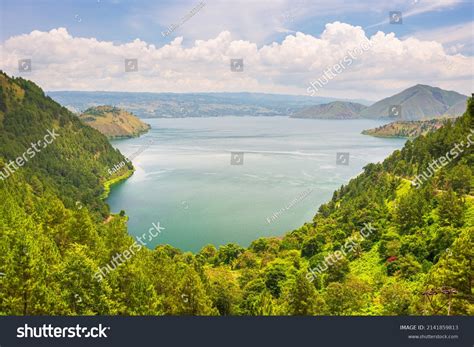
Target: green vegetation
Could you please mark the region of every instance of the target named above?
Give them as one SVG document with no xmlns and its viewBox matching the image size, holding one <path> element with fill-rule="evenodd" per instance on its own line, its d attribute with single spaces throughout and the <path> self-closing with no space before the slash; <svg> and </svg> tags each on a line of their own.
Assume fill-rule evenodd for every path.
<svg viewBox="0 0 474 347">
<path fill-rule="evenodd" d="M 84 111 L 83 114 L 85 115 L 89 115 L 99 117 L 106 117 L 108 113 L 118 113 L 122 110 L 114 106 L 100 106 L 98 107 L 91 107 Z M 95 117 L 90 117 L 93 118 Z"/>
<path fill-rule="evenodd" d="M 402 150 L 396 151 L 382 163 L 366 165 L 363 173 L 335 192 L 331 201 L 321 206 L 313 221 L 279 238 L 256 239 L 247 249 L 234 244 L 218 247 L 207 245 L 197 254 L 183 252 L 168 245 L 160 246 L 153 250 L 142 248 L 99 282 L 93 277 L 99 268 L 109 263 L 114 255 L 131 248 L 135 241 L 127 234 L 126 217 L 123 212 L 104 223 L 109 211 L 100 196 L 104 193 L 103 183 L 109 180 L 107 169 L 125 159 L 97 131 L 80 123 L 77 117 L 45 96 L 35 84 L 21 79 L 13 79 L 0 74 L 0 107 L 2 118 L 0 125 L 0 169 L 26 149 L 30 142 L 43 137 L 47 129 L 57 129 L 61 137 L 6 180 L 0 180 L 0 273 L 0 314 L 5 315 L 282 315 L 444 315 L 473 315 L 473 272 L 474 200 L 472 196 L 474 151 L 472 145 L 417 189 L 408 184 L 414 176 L 424 171 L 429 163 L 449 151 L 456 143 L 465 142 L 474 124 L 474 101 L 469 99 L 467 112 L 454 123 L 450 122 L 437 131 L 408 142 Z M 353 250 L 311 282 L 307 279 L 308 268 L 314 268 L 328 255 L 338 250 L 363 227 L 364 223 L 370 223 L 377 230 L 356 245 Z M 449 302 L 446 294 L 431 295 L 429 301 L 424 293 L 447 287 L 457 291 Z M 74 201 L 81 201 L 84 207 L 78 208 Z"/>
<path fill-rule="evenodd" d="M 438 129 L 443 126 L 447 119 L 431 119 L 433 120 L 417 121 L 398 121 L 387 124 L 373 129 L 369 129 L 362 131 L 362 134 L 369 135 L 377 137 L 384 137 L 388 138 L 392 137 L 399 138 L 408 138 L 412 139 L 417 137 L 421 135 L 425 135 Z"/>
<path fill-rule="evenodd" d="M 116 176 L 104 182 L 104 191 L 101 196 L 101 199 L 106 199 L 110 193 L 110 190 L 112 186 L 121 182 L 125 180 L 131 176 L 133 174 L 134 170 L 128 169 L 126 172 L 119 176 Z"/>
</svg>

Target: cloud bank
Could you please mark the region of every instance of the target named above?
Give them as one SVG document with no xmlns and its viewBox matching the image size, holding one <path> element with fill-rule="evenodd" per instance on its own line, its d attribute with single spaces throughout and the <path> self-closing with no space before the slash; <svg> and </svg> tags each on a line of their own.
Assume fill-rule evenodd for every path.
<svg viewBox="0 0 474 347">
<path fill-rule="evenodd" d="M 384 33 L 380 31 L 368 38 L 361 27 L 339 22 L 326 24 L 324 31 L 317 37 L 298 32 L 286 36 L 282 42 L 259 46 L 253 42 L 233 39 L 230 32 L 224 30 L 214 38 L 207 40 L 197 40 L 189 47 L 183 45 L 183 38 L 179 37 L 164 46 L 158 47 L 138 39 L 124 44 L 117 44 L 92 38 L 74 37 L 64 28 L 54 29 L 48 32 L 34 31 L 28 34 L 11 37 L 0 46 L 1 60 L 1 69 L 11 74 L 33 80 L 46 90 L 81 90 L 171 92 L 225 92 L 242 91 L 297 94 L 306 95 L 309 83 L 344 57 L 349 50 L 370 39 L 373 48 L 363 54 L 347 69 L 317 93 L 321 96 L 375 99 L 386 96 L 418 83 L 428 84 L 468 94 L 473 90 L 473 74 L 474 58 L 460 54 L 449 54 L 439 42 L 412 37 L 397 38 L 394 33 Z M 231 58 L 244 58 L 244 72 L 233 72 L 229 69 Z M 18 59 L 32 59 L 32 72 L 18 73 Z M 138 59 L 138 72 L 125 72 L 123 59 Z"/>
</svg>

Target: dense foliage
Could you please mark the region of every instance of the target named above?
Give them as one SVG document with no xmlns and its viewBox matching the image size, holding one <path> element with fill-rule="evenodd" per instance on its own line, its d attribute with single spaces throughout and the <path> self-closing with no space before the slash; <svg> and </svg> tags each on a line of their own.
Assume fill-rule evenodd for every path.
<svg viewBox="0 0 474 347">
<path fill-rule="evenodd" d="M 70 208 L 79 203 L 89 205 L 92 210 L 106 216 L 109 211 L 107 205 L 96 197 L 101 195 L 104 188 L 102 184 L 105 178 L 110 179 L 106 170 L 123 161 L 124 157 L 110 145 L 106 138 L 97 131 L 83 124 L 75 115 L 46 96 L 40 88 L 34 84 L 21 78 L 11 79 L 0 71 L 0 106 L 0 144 L 0 159 L 6 164 L 20 156 L 31 147 L 31 144 L 43 139 L 49 130 L 55 130 L 59 136 L 53 144 L 43 149 L 22 168 L 23 176 L 28 184 L 39 189 L 48 188 L 51 192 L 60 197 L 65 206 Z"/>
<path fill-rule="evenodd" d="M 11 79 L 2 73 L 0 80 L 0 167 L 24 152 L 30 142 L 42 137 L 47 129 L 56 128 L 61 135 L 56 141 L 8 178 L 0 182 L 0 315 L 87 315 L 104 314 L 145 315 L 393 315 L 474 314 L 472 285 L 473 263 L 474 206 L 472 193 L 474 152 L 470 146 L 416 189 L 409 181 L 425 170 L 431 161 L 450 151 L 455 144 L 466 140 L 474 126 L 474 103 L 470 98 L 467 112 L 463 117 L 426 136 L 421 136 L 393 154 L 381 164 L 369 164 L 363 173 L 335 192 L 331 201 L 321 206 L 313 222 L 286 234 L 283 238 L 260 238 L 246 248 L 231 244 L 216 248 L 210 244 L 196 254 L 186 253 L 165 244 L 151 251 L 143 247 L 99 282 L 94 275 L 116 255 L 132 248 L 135 241 L 127 234 L 126 217 L 123 213 L 103 221 L 108 209 L 100 198 L 107 175 L 107 169 L 124 159 L 98 132 L 82 124 L 68 111 L 46 97 L 36 85 L 21 79 Z M 340 249 L 365 226 L 371 224 L 376 231 L 357 242 L 354 248 L 313 280 L 308 280 L 308 270 L 320 265 L 327 256 Z"/>
</svg>

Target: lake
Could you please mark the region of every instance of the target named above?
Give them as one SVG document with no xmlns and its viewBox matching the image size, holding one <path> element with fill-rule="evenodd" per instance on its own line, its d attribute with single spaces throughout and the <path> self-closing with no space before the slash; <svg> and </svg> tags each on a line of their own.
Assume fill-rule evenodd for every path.
<svg viewBox="0 0 474 347">
<path fill-rule="evenodd" d="M 124 209 L 129 217 L 129 233 L 133 236 L 139 236 L 158 223 L 164 230 L 146 246 L 152 248 L 158 244 L 168 244 L 186 251 L 198 251 L 206 244 L 222 245 L 233 242 L 246 246 L 259 237 L 280 236 L 312 220 L 320 205 L 330 200 L 334 191 L 360 173 L 366 164 L 382 160 L 405 143 L 405 139 L 390 139 L 376 138 L 360 134 L 362 130 L 379 126 L 387 122 L 372 120 L 317 120 L 293 119 L 286 117 L 249 117 L 145 119 L 153 127 L 148 133 L 139 138 L 112 141 L 112 145 L 128 157 L 138 151 L 142 152 L 132 160 L 136 170 L 133 176 L 113 187 L 107 201 L 115 214 Z M 349 153 L 348 163 L 344 161 L 347 157 L 342 155 L 340 164 L 336 163 L 337 152 Z"/>
</svg>

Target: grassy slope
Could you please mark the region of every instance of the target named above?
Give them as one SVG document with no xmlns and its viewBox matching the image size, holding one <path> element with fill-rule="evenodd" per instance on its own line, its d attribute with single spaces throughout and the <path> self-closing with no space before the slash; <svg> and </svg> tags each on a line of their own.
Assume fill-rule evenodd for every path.
<svg viewBox="0 0 474 347">
<path fill-rule="evenodd" d="M 109 138 L 136 137 L 146 132 L 150 129 L 149 125 L 143 122 L 138 118 L 132 114 L 124 110 L 108 106 L 97 106 L 99 107 L 90 108 L 83 113 L 80 117 L 85 123 L 96 129 Z"/>
</svg>

